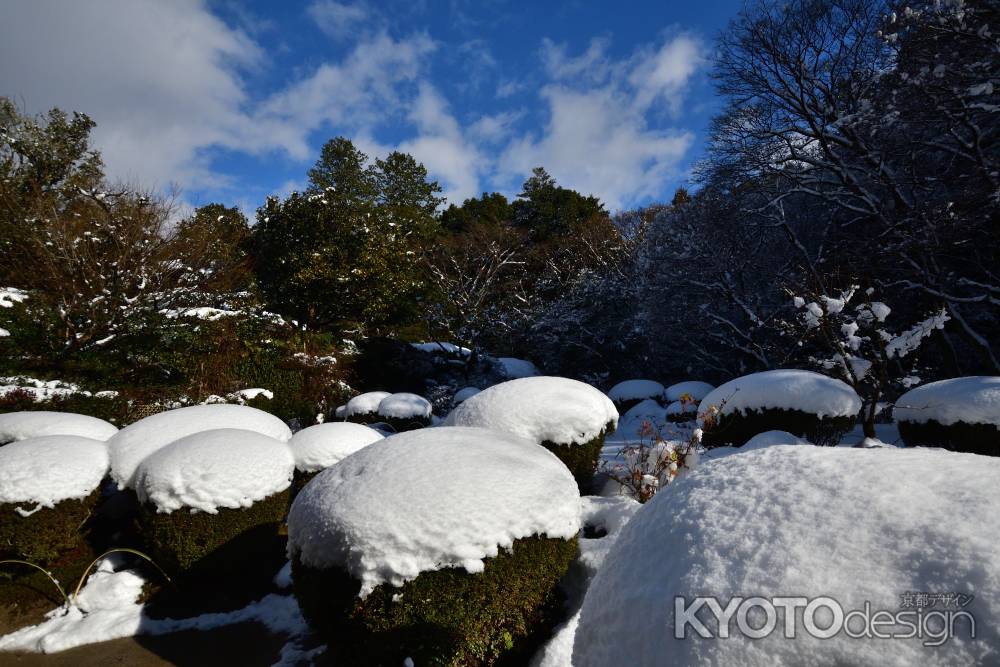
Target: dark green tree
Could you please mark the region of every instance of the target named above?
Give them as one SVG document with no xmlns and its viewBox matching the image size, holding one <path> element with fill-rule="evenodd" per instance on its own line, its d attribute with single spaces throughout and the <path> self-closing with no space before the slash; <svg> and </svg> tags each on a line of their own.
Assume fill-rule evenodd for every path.
<svg viewBox="0 0 1000 667">
<path fill-rule="evenodd" d="M 529 230 L 533 238 L 546 238 L 567 233 L 578 224 L 596 217 L 606 217 L 607 213 L 597 197 L 582 195 L 576 191 L 558 186 L 553 178 L 541 167 L 537 167 L 523 185 L 522 191 L 513 204 L 516 224 Z"/>
</svg>

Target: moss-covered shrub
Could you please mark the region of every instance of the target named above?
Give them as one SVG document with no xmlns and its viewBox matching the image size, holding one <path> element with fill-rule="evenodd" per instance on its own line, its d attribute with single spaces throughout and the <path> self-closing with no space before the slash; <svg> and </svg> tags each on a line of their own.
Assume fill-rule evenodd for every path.
<svg viewBox="0 0 1000 667">
<path fill-rule="evenodd" d="M 730 444 L 740 446 L 757 434 L 773 430 L 785 431 L 804 438 L 817 445 L 830 446 L 838 444 L 843 436 L 853 428 L 856 419 L 855 415 L 838 417 L 823 417 L 797 410 L 767 409 L 763 410 L 748 410 L 742 413 L 735 412 L 713 417 L 712 423 L 705 426 L 702 441 L 708 448 Z"/>
<path fill-rule="evenodd" d="M 293 558 L 294 592 L 309 623 L 326 638 L 336 664 L 400 666 L 408 656 L 418 665 L 490 665 L 541 626 L 558 601 L 556 586 L 577 554 L 578 541 L 536 537 L 515 540 L 512 551 L 502 551 L 497 557 L 486 559 L 484 572 L 474 574 L 455 568 L 426 572 L 399 588 L 384 583 L 363 599 L 358 597 L 361 584 L 339 568 L 327 570 L 312 569 Z"/>
<path fill-rule="evenodd" d="M 172 575 L 233 579 L 267 569 L 271 571 L 280 566 L 281 556 L 279 529 L 288 507 L 290 491 L 286 490 L 256 502 L 246 509 L 219 508 L 215 514 L 204 512 L 193 512 L 186 508 L 167 513 L 158 513 L 154 506 L 144 502 L 139 511 L 138 526 L 147 549 L 156 562 Z"/>
<path fill-rule="evenodd" d="M 95 490 L 83 499 L 68 499 L 57 503 L 52 507 L 42 507 L 26 516 L 17 512 L 16 508 L 31 511 L 30 503 L 0 503 L 0 559 L 12 558 L 21 559 L 44 566 L 53 563 L 62 554 L 79 546 L 82 541 L 82 529 L 96 508 L 100 494 L 99 490 Z"/>
<path fill-rule="evenodd" d="M 945 425 L 933 420 L 922 423 L 903 421 L 898 422 L 900 435 L 907 446 L 921 446 L 940 447 L 954 451 L 993 456 L 1000 456 L 1000 429 L 992 424 L 981 424 L 961 422 Z"/>
<path fill-rule="evenodd" d="M 574 477 L 582 494 L 586 494 L 591 490 L 600 455 L 605 439 L 606 431 L 602 431 L 598 436 L 582 444 L 556 444 L 547 440 L 540 444 L 552 452 L 567 466 Z"/>
</svg>

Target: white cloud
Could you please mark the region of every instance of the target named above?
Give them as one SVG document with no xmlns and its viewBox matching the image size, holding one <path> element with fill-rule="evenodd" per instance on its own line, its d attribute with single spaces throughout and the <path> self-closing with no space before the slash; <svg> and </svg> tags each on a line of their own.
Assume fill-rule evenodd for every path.
<svg viewBox="0 0 1000 667">
<path fill-rule="evenodd" d="M 371 13 L 368 7 L 360 3 L 352 4 L 342 3 L 331 0 L 319 0 L 310 4 L 307 9 L 307 13 L 326 34 L 335 39 L 342 40 L 349 36 L 370 18 Z"/>
</svg>

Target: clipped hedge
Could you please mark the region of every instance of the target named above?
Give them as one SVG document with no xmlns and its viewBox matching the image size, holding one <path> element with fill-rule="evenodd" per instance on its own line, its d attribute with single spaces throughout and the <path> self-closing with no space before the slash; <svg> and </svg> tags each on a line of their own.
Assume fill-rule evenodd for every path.
<svg viewBox="0 0 1000 667">
<path fill-rule="evenodd" d="M 458 567 L 426 572 L 399 588 L 383 583 L 363 599 L 358 597 L 361 584 L 340 568 L 321 570 L 305 566 L 296 557 L 292 562 L 294 593 L 307 620 L 328 642 L 331 658 L 339 664 L 400 666 L 408 656 L 418 665 L 493 665 L 500 656 L 517 650 L 520 642 L 549 623 L 552 612 L 561 603 L 556 587 L 578 552 L 578 539 L 566 540 L 535 536 L 514 541 L 513 548 L 485 561 L 485 571 L 474 575 Z"/>
<path fill-rule="evenodd" d="M 845 434 L 853 428 L 856 419 L 855 415 L 836 417 L 823 417 L 797 410 L 775 409 L 765 409 L 719 415 L 714 418 L 714 423 L 705 427 L 702 441 L 707 448 L 731 444 L 737 446 L 741 446 L 757 434 L 773 430 L 785 431 L 803 438 L 817 445 L 828 446 L 837 445 Z"/>
<path fill-rule="evenodd" d="M 167 513 L 158 513 L 153 505 L 146 503 L 141 505 L 138 517 L 138 526 L 149 553 L 157 563 L 173 576 L 239 578 L 247 573 L 268 570 L 273 572 L 283 559 L 279 534 L 279 529 L 288 508 L 290 494 L 287 489 L 256 502 L 246 509 L 219 508 L 217 513 L 193 512 L 186 508 Z"/>
<path fill-rule="evenodd" d="M 567 467 L 573 475 L 582 494 L 588 493 L 593 485 L 594 475 L 597 469 L 601 451 L 603 447 L 607 429 L 591 440 L 581 444 L 557 444 L 546 440 L 539 444 L 554 453 Z"/>
<path fill-rule="evenodd" d="M 100 490 L 96 489 L 83 499 L 68 499 L 57 503 L 52 507 L 42 507 L 27 516 L 20 515 L 15 508 L 31 511 L 31 503 L 0 503 L 0 559 L 20 559 L 44 566 L 51 564 L 64 553 L 78 547 L 83 540 L 82 533 L 83 527 L 95 510 L 100 497 Z"/>
<path fill-rule="evenodd" d="M 923 423 L 904 421 L 898 422 L 900 436 L 907 446 L 917 446 L 940 447 L 953 451 L 1000 457 L 1000 430 L 996 425 L 990 424 L 959 422 L 948 425 L 941 424 L 934 419 Z"/>
<path fill-rule="evenodd" d="M 414 417 L 400 418 L 381 416 L 376 415 L 377 419 L 374 422 L 381 422 L 389 424 L 397 433 L 424 428 L 431 425 L 431 418 L 427 417 Z"/>
</svg>

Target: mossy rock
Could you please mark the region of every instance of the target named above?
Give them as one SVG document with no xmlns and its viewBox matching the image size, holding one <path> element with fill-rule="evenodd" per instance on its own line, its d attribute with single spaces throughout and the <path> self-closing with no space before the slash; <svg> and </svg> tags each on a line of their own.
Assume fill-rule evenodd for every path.
<svg viewBox="0 0 1000 667">
<path fill-rule="evenodd" d="M 731 444 L 740 447 L 757 434 L 773 430 L 785 431 L 806 439 L 816 445 L 827 446 L 837 445 L 845 434 L 853 428 L 857 416 L 829 417 L 822 417 L 799 410 L 767 409 L 763 410 L 751 410 L 741 413 L 730 413 L 716 417 L 714 424 L 705 427 L 702 442 L 708 448 Z"/>
<path fill-rule="evenodd" d="M 31 510 L 33 503 L 0 503 L 0 559 L 22 559 L 44 567 L 56 561 L 62 554 L 79 546 L 83 539 L 82 530 L 96 508 L 100 495 L 98 488 L 84 498 L 63 500 L 52 507 L 43 507 L 27 516 L 22 516 L 14 509 Z"/>
<path fill-rule="evenodd" d="M 900 436 L 907 446 L 918 446 L 941 447 L 953 451 L 1000 457 L 1000 429 L 992 424 L 959 422 L 949 425 L 945 425 L 933 420 L 922 423 L 903 421 L 898 422 Z"/>
<path fill-rule="evenodd" d="M 546 440 L 540 444 L 555 454 L 569 469 L 576 480 L 582 496 L 589 493 L 593 484 L 594 475 L 597 469 L 600 455 L 605 439 L 606 431 L 602 431 L 598 436 L 591 440 L 581 444 L 556 444 Z"/>
<path fill-rule="evenodd" d="M 145 503 L 139 508 L 138 523 L 139 531 L 150 555 L 169 575 L 196 579 L 204 577 L 237 582 L 242 578 L 269 571 L 273 574 L 282 563 L 280 527 L 289 506 L 290 488 L 256 502 L 246 509 L 219 508 L 216 514 L 182 508 L 169 513 L 158 513 L 152 504 Z"/>
<path fill-rule="evenodd" d="M 492 665 L 503 655 L 515 652 L 532 634 L 550 623 L 553 609 L 558 607 L 557 583 L 565 574 L 578 552 L 578 539 L 565 540 L 535 536 L 514 541 L 513 548 L 485 561 L 484 572 L 472 574 L 459 567 L 427 572 L 398 588 L 383 583 L 365 598 L 359 598 L 360 582 L 339 568 L 320 570 L 303 565 L 297 558 L 293 558 L 292 567 L 295 594 L 306 620 L 327 640 L 333 663 L 399 667 L 408 656 L 418 665 L 465 666 Z"/>
</svg>

